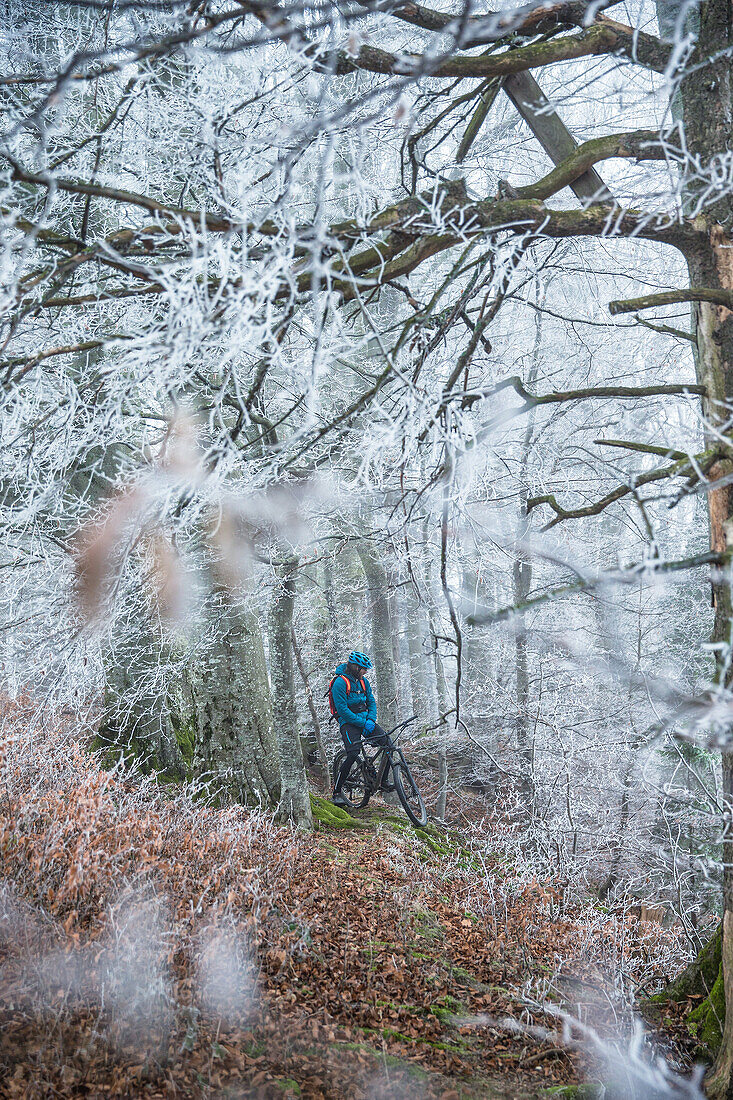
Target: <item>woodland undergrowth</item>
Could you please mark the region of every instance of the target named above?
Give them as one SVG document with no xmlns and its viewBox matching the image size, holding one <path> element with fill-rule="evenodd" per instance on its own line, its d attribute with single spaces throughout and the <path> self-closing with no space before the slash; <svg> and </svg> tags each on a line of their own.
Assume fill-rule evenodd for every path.
<svg viewBox="0 0 733 1100">
<path fill-rule="evenodd" d="M 474 797 L 461 827 L 415 833 L 391 806 L 372 809 L 357 824 L 302 834 L 239 806 L 208 806 L 193 788 L 169 788 L 133 771 L 105 771 L 88 747 L 89 737 L 72 715 L 42 722 L 29 700 L 4 703 L 0 748 L 0 1096 L 300 1096 L 333 1098 L 539 1096 L 599 1071 L 591 1058 L 559 1039 L 555 1012 L 567 1013 L 614 1041 L 631 1033 L 635 992 L 653 993 L 687 961 L 679 933 L 600 906 L 567 877 L 560 882 L 518 831 Z"/>
</svg>

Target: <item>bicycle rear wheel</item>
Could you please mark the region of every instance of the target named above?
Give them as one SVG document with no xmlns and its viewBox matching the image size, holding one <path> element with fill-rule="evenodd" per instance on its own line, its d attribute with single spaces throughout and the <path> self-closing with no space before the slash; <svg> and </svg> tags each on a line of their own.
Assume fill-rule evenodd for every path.
<svg viewBox="0 0 733 1100">
<path fill-rule="evenodd" d="M 371 792 L 363 760 L 358 758 L 353 764 L 346 779 L 342 785 L 340 793 L 351 810 L 363 809 L 368 803 Z M 335 787 L 341 766 L 346 756 L 345 750 L 341 750 L 336 756 L 333 763 L 333 783 Z"/>
<path fill-rule="evenodd" d="M 396 791 L 406 813 L 411 822 L 417 827 L 424 827 L 427 823 L 427 811 L 421 795 L 405 761 L 400 760 L 394 762 L 392 768 Z"/>
</svg>

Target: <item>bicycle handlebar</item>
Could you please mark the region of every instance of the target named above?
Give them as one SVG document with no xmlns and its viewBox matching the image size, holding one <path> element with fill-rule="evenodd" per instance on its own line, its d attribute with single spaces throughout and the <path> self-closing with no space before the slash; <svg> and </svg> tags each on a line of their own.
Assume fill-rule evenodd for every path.
<svg viewBox="0 0 733 1100">
<path fill-rule="evenodd" d="M 393 729 L 387 732 L 390 737 L 398 730 L 402 731 L 404 729 L 413 722 L 418 719 L 418 715 L 416 714 L 411 717 L 407 719 L 393 728 Z"/>
</svg>

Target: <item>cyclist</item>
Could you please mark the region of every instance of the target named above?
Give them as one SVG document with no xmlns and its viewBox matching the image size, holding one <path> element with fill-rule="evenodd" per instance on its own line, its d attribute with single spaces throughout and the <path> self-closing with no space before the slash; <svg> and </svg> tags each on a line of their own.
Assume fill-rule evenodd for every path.
<svg viewBox="0 0 733 1100">
<path fill-rule="evenodd" d="M 340 792 L 352 766 L 360 752 L 363 738 L 371 744 L 383 744 L 387 738 L 386 731 L 376 723 L 376 701 L 369 682 L 363 673 L 372 668 L 372 662 L 366 654 L 352 650 L 347 662 L 337 665 L 330 689 L 333 705 L 340 727 L 340 731 L 346 750 L 346 755 L 336 779 L 332 800 L 335 805 L 349 808 Z"/>
</svg>

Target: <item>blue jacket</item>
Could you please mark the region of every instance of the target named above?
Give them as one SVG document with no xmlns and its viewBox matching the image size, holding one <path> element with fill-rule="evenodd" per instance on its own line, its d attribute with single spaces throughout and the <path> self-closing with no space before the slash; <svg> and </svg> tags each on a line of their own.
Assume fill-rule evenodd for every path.
<svg viewBox="0 0 733 1100">
<path fill-rule="evenodd" d="M 336 667 L 335 678 L 331 692 L 340 727 L 346 723 L 351 723 L 361 730 L 368 718 L 376 721 L 377 710 L 375 698 L 368 680 L 364 678 L 366 692 L 362 691 L 361 682 L 347 676 L 346 670 L 347 666 L 344 662 Z M 350 690 L 347 695 L 346 687 L 342 675 L 349 679 Z M 362 712 L 354 711 L 353 707 L 363 707 L 367 706 Z"/>
</svg>

